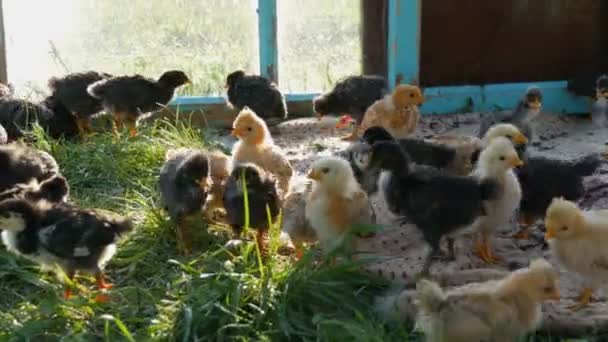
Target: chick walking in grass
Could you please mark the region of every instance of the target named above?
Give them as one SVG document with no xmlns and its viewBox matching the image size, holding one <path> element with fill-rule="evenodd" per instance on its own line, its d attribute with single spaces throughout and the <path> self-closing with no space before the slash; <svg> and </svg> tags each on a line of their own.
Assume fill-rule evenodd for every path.
<svg viewBox="0 0 608 342">
<path fill-rule="evenodd" d="M 420 281 L 417 285 L 418 298 L 416 303 L 419 309 L 417 321 L 426 336 L 426 342 L 463 342 L 494 341 L 515 342 L 522 336 L 537 329 L 542 319 L 541 304 L 546 301 L 561 299 L 557 274 L 549 263 L 543 259 L 532 261 L 529 267 L 515 271 L 501 280 L 467 285 L 446 291 L 437 284 L 427 280 Z"/>
<path fill-rule="evenodd" d="M 253 163 L 270 173 L 277 179 L 280 192 L 280 198 L 283 199 L 288 192 L 291 178 L 293 174 L 293 170 L 291 165 L 285 156 L 281 148 L 275 145 L 265 122 L 255 113 L 246 106 L 239 114 L 234 121 L 232 135 L 238 137 L 239 141 L 234 146 L 232 152 L 232 164 L 247 163 Z"/>
<path fill-rule="evenodd" d="M 516 176 L 512 169 L 523 164 L 511 142 L 506 138 L 500 137 L 494 139 L 481 153 L 479 162 L 472 176 L 482 179 L 494 179 L 500 189 L 498 195 L 494 198 L 485 202 L 485 215 L 481 217 L 474 223 L 478 234 L 475 243 L 475 254 L 487 263 L 495 263 L 500 259 L 495 256 L 490 247 L 490 239 L 493 232 L 500 227 L 509 223 L 511 219 L 515 214 L 521 199 L 521 188 Z"/>
<path fill-rule="evenodd" d="M 314 184 L 306 202 L 305 214 L 308 221 L 315 232 L 324 252 L 329 252 L 340 244 L 347 233 L 357 224 L 373 224 L 373 213 L 370 201 L 353 176 L 353 172 L 348 162 L 342 158 L 334 157 L 323 157 L 313 163 L 308 175 L 310 179 L 314 180 Z"/>
<path fill-rule="evenodd" d="M 608 251 L 605 246 L 608 241 L 608 210 L 592 210 L 586 211 L 582 210 L 573 202 L 559 198 L 555 198 L 547 210 L 545 221 L 546 230 L 545 237 L 549 244 L 551 253 L 563 267 L 572 272 L 576 273 L 583 278 L 585 285 L 576 304 L 569 306 L 573 310 L 580 310 L 591 303 L 594 290 L 608 283 Z"/>
</svg>

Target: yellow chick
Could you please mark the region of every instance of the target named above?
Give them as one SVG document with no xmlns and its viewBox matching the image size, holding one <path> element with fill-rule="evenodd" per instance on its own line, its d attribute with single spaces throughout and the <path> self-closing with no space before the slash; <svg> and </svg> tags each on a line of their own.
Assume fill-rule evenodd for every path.
<svg viewBox="0 0 608 342">
<path fill-rule="evenodd" d="M 418 323 L 427 336 L 427 341 L 458 342 L 485 341 L 516 341 L 519 337 L 536 329 L 542 320 L 541 302 L 560 299 L 558 277 L 549 263 L 543 259 L 532 261 L 529 267 L 515 271 L 500 280 L 467 285 L 447 291 L 442 290 L 436 283 L 422 279 L 417 286 L 418 298 L 416 304 L 419 308 Z"/>
<path fill-rule="evenodd" d="M 347 232 L 356 224 L 368 224 L 372 223 L 373 212 L 368 197 L 354 177 L 352 169 L 347 161 L 338 157 L 324 157 L 314 162 L 307 176 L 315 181 L 311 192 L 306 202 L 305 214 L 308 221 L 315 232 L 323 250 L 327 252 L 339 245 Z"/>
<path fill-rule="evenodd" d="M 397 139 L 402 139 L 414 133 L 417 127 L 420 116 L 419 110 L 417 106 L 424 102 L 424 97 L 419 87 L 412 85 L 398 85 L 392 93 L 377 101 L 367 109 L 358 130 L 358 136 L 362 136 L 366 129 L 371 127 L 378 126 L 385 128 L 391 135 Z"/>
<path fill-rule="evenodd" d="M 554 198 L 547 210 L 545 220 L 546 233 L 545 238 L 548 242 L 552 254 L 565 269 L 580 275 L 585 281 L 585 286 L 576 304 L 569 307 L 574 310 L 579 310 L 591 303 L 594 289 L 608 281 L 608 251 L 606 247 L 608 240 L 608 210 L 599 210 L 583 211 L 573 202 L 560 198 Z"/>
<path fill-rule="evenodd" d="M 515 126 L 511 124 L 505 123 L 501 123 L 493 126 L 487 131 L 482 140 L 482 145 L 487 146 L 491 143 L 494 138 L 503 137 L 511 140 L 512 144 L 515 146 L 528 143 L 527 137 Z"/>
<path fill-rule="evenodd" d="M 234 121 L 232 135 L 238 137 L 239 141 L 234 146 L 232 152 L 232 164 L 252 163 L 257 165 L 266 171 L 274 175 L 278 182 L 278 186 L 280 190 L 280 198 L 282 199 L 288 191 L 291 178 L 293 174 L 293 170 L 291 165 L 280 148 L 274 144 L 266 123 L 249 108 L 245 107 L 238 115 Z"/>
<path fill-rule="evenodd" d="M 504 137 L 497 137 L 491 141 L 487 147 L 482 151 L 476 168 L 472 175 L 480 179 L 495 179 L 499 186 L 499 193 L 497 197 L 484 203 L 484 208 L 487 215 L 482 216 L 476 220 L 475 225 L 478 235 L 475 242 L 475 254 L 487 263 L 495 263 L 500 259 L 492 253 L 489 242 L 492 232 L 501 226 L 507 224 L 515 214 L 520 202 L 522 195 L 521 187 L 517 178 L 512 169 L 523 165 L 511 141 Z"/>
</svg>

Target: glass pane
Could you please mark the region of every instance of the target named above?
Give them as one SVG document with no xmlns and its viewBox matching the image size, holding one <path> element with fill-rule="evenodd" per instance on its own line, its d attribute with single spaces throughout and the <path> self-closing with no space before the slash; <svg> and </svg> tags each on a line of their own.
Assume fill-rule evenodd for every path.
<svg viewBox="0 0 608 342">
<path fill-rule="evenodd" d="M 181 94 L 206 95 L 223 93 L 226 75 L 237 68 L 250 72 L 258 72 L 257 0 L 41 0 L 4 0 L 4 6 L 7 46 L 9 81 L 20 87 L 46 92 L 46 81 L 50 76 L 91 69 L 117 74 L 129 74 L 138 73 L 155 78 L 167 69 L 182 69 L 192 78 L 193 85 L 181 90 Z"/>
<path fill-rule="evenodd" d="M 279 50 L 279 81 L 281 89 L 286 92 L 316 92 L 328 89 L 338 79 L 351 74 L 357 74 L 361 72 L 361 55 L 360 32 L 361 13 L 360 0 L 278 0 Z"/>
</svg>

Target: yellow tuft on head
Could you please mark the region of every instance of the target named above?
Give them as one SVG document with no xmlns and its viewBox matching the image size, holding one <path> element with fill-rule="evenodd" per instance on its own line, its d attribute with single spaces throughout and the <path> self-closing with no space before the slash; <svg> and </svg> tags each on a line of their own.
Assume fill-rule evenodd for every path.
<svg viewBox="0 0 608 342">
<path fill-rule="evenodd" d="M 394 106 L 397 108 L 400 108 L 408 106 L 419 105 L 423 103 L 425 99 L 419 87 L 412 85 L 398 85 L 393 92 L 392 97 Z"/>
<path fill-rule="evenodd" d="M 528 142 L 528 139 L 521 132 L 517 127 L 511 124 L 503 123 L 492 126 L 484 136 L 483 140 L 486 145 L 496 138 L 500 137 L 504 137 L 512 141 L 514 145 L 524 144 Z"/>
<path fill-rule="evenodd" d="M 272 140 L 267 126 L 263 119 L 261 118 L 249 108 L 244 107 L 233 122 L 233 128 L 232 135 L 237 137 L 248 144 L 256 145 L 265 144 L 272 144 Z"/>
<path fill-rule="evenodd" d="M 585 223 L 582 210 L 573 202 L 560 198 L 554 198 L 546 212 L 545 221 L 546 232 L 545 237 L 548 240 L 555 238 L 558 239 L 565 239 L 573 237 L 585 228 Z"/>
</svg>

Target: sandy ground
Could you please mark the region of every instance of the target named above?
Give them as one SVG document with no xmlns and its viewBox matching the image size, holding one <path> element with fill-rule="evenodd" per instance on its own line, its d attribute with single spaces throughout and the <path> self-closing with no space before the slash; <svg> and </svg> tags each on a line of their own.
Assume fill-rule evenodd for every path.
<svg viewBox="0 0 608 342">
<path fill-rule="evenodd" d="M 551 260 L 550 254 L 544 241 L 542 224 L 539 220 L 532 229 L 531 239 L 526 241 L 515 240 L 510 237 L 517 229 L 515 222 L 498 230 L 495 235 L 493 245 L 496 251 L 503 259 L 498 265 L 488 266 L 472 253 L 472 233 L 466 231 L 457 237 L 455 246 L 457 257 L 455 261 L 436 263 L 431 270 L 433 277 L 445 286 L 459 285 L 501 277 L 510 270 L 527 266 L 530 260 L 541 256 Z M 361 241 L 360 250 L 375 261 L 369 270 L 394 282 L 405 288 L 397 303 L 402 316 L 411 316 L 413 308 L 411 302 L 416 275 L 421 269 L 422 261 L 428 250 L 414 226 L 396 224 L 380 198 L 372 198 L 379 224 L 385 228 L 382 232 L 371 238 Z M 530 149 L 531 153 L 562 159 L 577 158 L 586 154 L 603 152 L 608 138 L 608 130 L 597 128 L 587 117 L 546 114 L 542 113 L 536 120 L 536 138 Z M 321 156 L 330 155 L 350 145 L 337 138 L 345 132 L 334 132 L 320 127 L 315 118 L 289 120 L 271 129 L 275 142 L 283 148 L 298 174 L 303 175 L 309 168 L 312 161 Z M 545 318 L 543 328 L 557 333 L 580 334 L 608 330 L 608 306 L 605 294 L 598 291 L 598 302 L 575 314 L 566 308 L 573 303 L 583 285 L 577 276 L 559 268 L 563 300 L 556 304 L 545 304 Z M 421 119 L 416 136 L 427 138 L 440 134 L 456 134 L 477 135 L 479 124 L 479 113 L 444 116 L 426 116 Z M 584 180 L 587 191 L 581 202 L 584 208 L 608 208 L 608 187 L 602 186 L 608 183 L 608 164 L 600 167 L 599 171 Z M 234 141 L 226 136 L 224 144 L 228 146 Z"/>
</svg>

